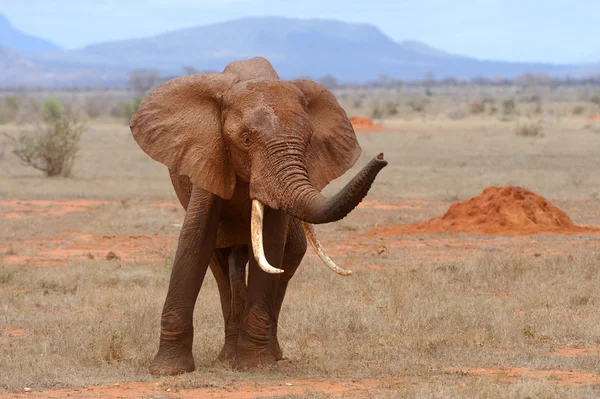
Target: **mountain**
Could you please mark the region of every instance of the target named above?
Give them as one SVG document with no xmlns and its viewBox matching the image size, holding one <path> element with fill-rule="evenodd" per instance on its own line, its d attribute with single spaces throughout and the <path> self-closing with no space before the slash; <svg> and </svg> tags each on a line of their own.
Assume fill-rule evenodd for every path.
<svg viewBox="0 0 600 399">
<path fill-rule="evenodd" d="M 480 60 L 451 54 L 416 41 L 395 42 L 373 25 L 348 23 L 333 20 L 315 19 L 298 19 L 275 17 L 255 17 L 183 29 L 146 38 L 101 43 L 70 51 L 42 51 L 26 54 L 30 60 L 52 71 L 51 85 L 90 83 L 83 80 L 93 77 L 93 84 L 124 83 L 128 71 L 137 68 L 154 68 L 169 76 L 180 74 L 182 66 L 192 66 L 199 70 L 222 70 L 229 61 L 261 55 L 270 60 L 283 78 L 310 76 L 317 78 L 330 74 L 342 81 L 366 81 L 382 75 L 404 79 L 420 79 L 430 72 L 437 77 L 471 78 L 477 76 L 510 78 L 526 73 L 542 73 L 555 76 L 576 76 L 600 72 L 600 65 L 561 65 L 534 63 L 516 63 Z M 8 83 L 0 74 L 0 84 Z"/>
<path fill-rule="evenodd" d="M 22 53 L 27 53 L 47 51 L 60 51 L 61 47 L 47 40 L 28 35 L 15 28 L 3 14 L 0 14 L 0 45 L 7 47 Z"/>
</svg>

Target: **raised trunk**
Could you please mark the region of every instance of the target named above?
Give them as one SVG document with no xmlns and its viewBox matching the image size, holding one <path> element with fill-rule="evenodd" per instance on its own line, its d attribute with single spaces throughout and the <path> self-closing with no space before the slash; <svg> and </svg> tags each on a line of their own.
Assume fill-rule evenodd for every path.
<svg viewBox="0 0 600 399">
<path fill-rule="evenodd" d="M 290 201 L 282 202 L 281 209 L 293 216 L 308 223 L 319 224 L 333 222 L 342 219 L 356 207 L 366 195 L 378 173 L 388 163 L 383 158 L 383 154 L 380 154 L 372 160 L 342 189 L 332 197 L 327 198 L 317 191 L 307 178 L 291 179 L 293 185 L 287 184 L 289 192 L 285 195 Z"/>
</svg>

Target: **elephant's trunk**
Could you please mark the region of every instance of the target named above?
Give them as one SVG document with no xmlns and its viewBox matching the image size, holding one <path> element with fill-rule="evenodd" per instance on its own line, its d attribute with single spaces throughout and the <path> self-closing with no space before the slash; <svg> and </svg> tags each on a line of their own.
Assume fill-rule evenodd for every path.
<svg viewBox="0 0 600 399">
<path fill-rule="evenodd" d="M 293 187 L 288 187 L 292 201 L 283 203 L 281 208 L 291 215 L 303 221 L 314 224 L 319 224 L 337 221 L 345 217 L 360 203 L 367 193 L 380 170 L 388 164 L 383 158 L 383 154 L 380 154 L 372 160 L 342 189 L 336 194 L 329 198 L 324 197 L 319 191 L 315 189 L 308 179 L 297 179 L 292 181 L 295 183 Z"/>
</svg>

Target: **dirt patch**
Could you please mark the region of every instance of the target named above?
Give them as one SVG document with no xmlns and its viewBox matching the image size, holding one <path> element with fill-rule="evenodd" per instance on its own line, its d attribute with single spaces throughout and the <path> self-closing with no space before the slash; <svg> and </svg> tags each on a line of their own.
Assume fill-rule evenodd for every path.
<svg viewBox="0 0 600 399">
<path fill-rule="evenodd" d="M 44 200 L 6 200 L 0 201 L 0 219 L 20 219 L 29 216 L 37 215 L 54 217 L 63 215 L 74 212 L 80 212 L 85 211 L 93 207 L 109 203 L 111 201 L 86 199 L 79 199 L 75 200 L 62 201 Z"/>
<path fill-rule="evenodd" d="M 393 226 L 377 229 L 365 235 L 370 236 L 389 237 L 405 234 L 430 234 L 459 233 L 479 235 L 498 235 L 521 236 L 537 234 L 595 234 L 600 233 L 600 228 L 575 225 L 566 213 L 554 206 L 544 198 L 522 187 L 505 186 L 505 187 L 488 187 L 478 196 L 464 202 L 453 204 L 443 216 L 434 218 L 426 222 L 410 225 Z"/>
<path fill-rule="evenodd" d="M 553 355 L 565 357 L 572 357 L 591 356 L 595 356 L 600 355 L 600 345 L 593 347 L 583 347 L 573 346 L 564 348 L 550 353 Z"/>
<path fill-rule="evenodd" d="M 377 132 L 387 130 L 382 126 L 375 123 L 370 119 L 362 117 L 354 116 L 349 119 L 355 131 L 360 132 Z"/>
<path fill-rule="evenodd" d="M 56 237 L 45 237 L 34 239 L 26 237 L 15 237 L 10 247 L 14 254 L 4 254 L 3 261 L 5 265 L 57 266 L 66 265 L 69 261 L 91 259 L 121 260 L 127 262 L 153 261 L 164 259 L 171 249 L 175 249 L 176 237 L 168 236 L 97 236 L 73 232 L 64 232 Z M 4 248 L 0 244 L 0 252 L 7 251 L 8 247 Z"/>
<path fill-rule="evenodd" d="M 12 328 L 5 328 L 1 331 L 0 338 L 0 339 L 4 338 L 17 337 L 26 335 L 26 330 L 19 328 L 14 327 Z"/>
<path fill-rule="evenodd" d="M 285 395 L 302 395 L 308 392 L 315 392 L 322 393 L 328 397 L 366 396 L 386 390 L 382 388 L 377 388 L 381 381 L 338 381 L 321 379 L 305 380 L 292 380 L 273 383 L 236 383 L 231 386 L 223 387 L 208 387 L 188 389 L 171 388 L 177 383 L 143 382 L 135 382 L 117 383 L 111 386 L 97 386 L 74 390 L 64 390 L 42 391 L 27 390 L 27 393 L 0 393 L 0 398 L 29 398 L 33 397 L 48 398 L 60 398 L 64 397 L 77 398 L 99 397 L 106 398 L 138 398 L 159 395 L 166 397 L 189 398 L 217 398 L 228 399 L 241 398 L 277 397 Z"/>
<path fill-rule="evenodd" d="M 600 383 L 600 375 L 594 372 L 573 370 L 569 371 L 561 370 L 539 370 L 522 367 L 510 367 L 508 368 L 461 368 L 451 369 L 448 371 L 464 374 L 468 374 L 480 378 L 495 379 L 505 381 L 512 381 L 521 378 L 526 377 L 538 379 L 546 379 L 551 380 L 562 386 L 581 386 Z"/>
</svg>

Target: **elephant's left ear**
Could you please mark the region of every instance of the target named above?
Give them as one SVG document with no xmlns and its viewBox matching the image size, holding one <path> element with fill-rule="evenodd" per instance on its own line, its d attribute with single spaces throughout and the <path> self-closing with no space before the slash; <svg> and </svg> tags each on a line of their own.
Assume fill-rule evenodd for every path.
<svg viewBox="0 0 600 399">
<path fill-rule="evenodd" d="M 303 92 L 308 103 L 307 108 L 314 130 L 313 135 L 308 147 L 307 164 L 308 173 L 312 183 L 319 190 L 326 186 L 329 182 L 343 174 L 353 166 L 361 154 L 361 149 L 352 126 L 345 112 L 333 95 L 327 88 L 311 80 L 295 80 L 290 81 Z"/>
</svg>

